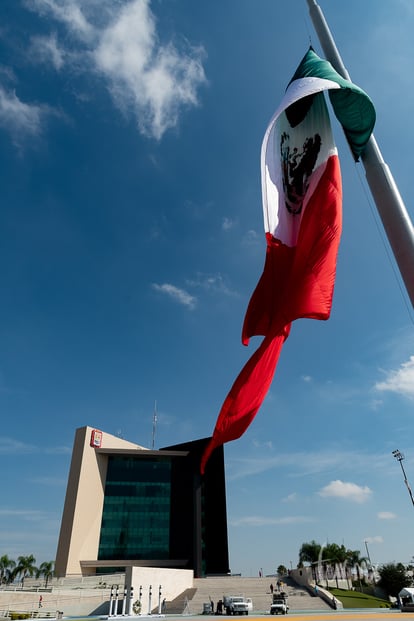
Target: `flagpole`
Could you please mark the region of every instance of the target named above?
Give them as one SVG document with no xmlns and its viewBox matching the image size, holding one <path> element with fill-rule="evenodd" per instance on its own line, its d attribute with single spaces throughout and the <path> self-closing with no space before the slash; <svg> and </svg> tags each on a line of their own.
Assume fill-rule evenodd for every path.
<svg viewBox="0 0 414 621">
<path fill-rule="evenodd" d="M 370 139 L 366 146 L 361 158 L 365 170 L 366 178 L 397 264 L 411 302 L 414 308 L 414 229 L 408 213 L 391 172 L 384 160 L 375 138 L 372 134 Z M 307 0 L 311 19 L 325 56 L 340 75 L 346 79 L 351 80 L 342 60 L 322 11 L 315 0 Z"/>
</svg>

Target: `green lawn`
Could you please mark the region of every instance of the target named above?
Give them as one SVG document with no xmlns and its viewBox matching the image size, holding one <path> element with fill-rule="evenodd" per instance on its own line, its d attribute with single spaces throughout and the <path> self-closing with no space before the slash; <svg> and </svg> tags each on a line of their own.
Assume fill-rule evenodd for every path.
<svg viewBox="0 0 414 621">
<path fill-rule="evenodd" d="M 355 591 L 350 591 L 332 588 L 329 592 L 342 602 L 344 609 L 353 608 L 390 608 L 390 602 L 379 598 Z"/>
</svg>

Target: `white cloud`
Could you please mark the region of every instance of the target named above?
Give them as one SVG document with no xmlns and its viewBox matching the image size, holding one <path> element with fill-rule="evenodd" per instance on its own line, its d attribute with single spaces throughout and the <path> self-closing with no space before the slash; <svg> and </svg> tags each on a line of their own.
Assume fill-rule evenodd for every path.
<svg viewBox="0 0 414 621">
<path fill-rule="evenodd" d="M 33 37 L 31 43 L 31 49 L 32 59 L 41 62 L 50 62 L 58 72 L 63 67 L 65 52 L 59 48 L 55 34 L 52 34 L 47 37 Z"/>
<path fill-rule="evenodd" d="M 258 441 L 257 439 L 253 439 L 252 441 L 252 445 L 253 445 L 255 449 L 261 449 L 272 450 L 273 448 L 273 444 L 271 440 L 268 440 L 264 442 L 262 441 Z"/>
<path fill-rule="evenodd" d="M 79 37 L 87 39 L 93 36 L 93 28 L 86 18 L 81 8 L 81 3 L 77 0 L 25 0 L 28 7 L 38 12 L 42 15 L 47 14 L 51 15 L 54 19 L 60 22 L 66 26 L 68 30 L 74 33 Z"/>
<path fill-rule="evenodd" d="M 408 362 L 402 363 L 400 369 L 389 371 L 385 380 L 381 382 L 376 383 L 375 388 L 380 391 L 387 391 L 394 392 L 409 398 L 414 399 L 414 356 L 411 356 Z"/>
<path fill-rule="evenodd" d="M 258 245 L 258 241 L 259 242 L 263 240 L 263 237 L 258 235 L 258 234 L 255 230 L 251 229 L 247 231 L 242 240 L 242 244 L 246 246 Z"/>
<path fill-rule="evenodd" d="M 383 512 L 378 512 L 377 517 L 382 520 L 389 520 L 394 519 L 398 516 L 392 512 L 386 511 L 381 511 Z"/>
<path fill-rule="evenodd" d="M 198 273 L 195 280 L 187 280 L 186 282 L 189 286 L 201 288 L 214 293 L 218 293 L 229 296 L 237 296 L 238 294 L 234 291 L 229 288 L 225 282 L 223 276 L 220 274 L 206 274 Z"/>
<path fill-rule="evenodd" d="M 205 55 L 204 48 L 191 46 L 186 42 L 181 40 L 180 47 L 170 42 L 163 44 L 159 41 L 155 18 L 150 9 L 150 0 L 126 0 L 118 3 L 111 0 L 90 0 L 86 2 L 79 0 L 26 0 L 26 5 L 43 16 L 50 17 L 63 26 L 70 36 L 65 39 L 65 44 L 72 47 L 64 49 L 53 34 L 46 38 L 33 38 L 33 46 L 43 63 L 47 57 L 56 69 L 61 69 L 63 62 L 73 64 L 71 68 L 103 79 L 117 108 L 127 117 L 134 116 L 140 132 L 144 135 L 159 140 L 167 130 L 176 126 L 183 108 L 198 105 L 198 88 L 207 82 L 202 62 Z"/>
<path fill-rule="evenodd" d="M 20 144 L 23 139 L 29 136 L 36 136 L 41 132 L 42 118 L 47 109 L 40 106 L 27 104 L 23 102 L 19 99 L 14 91 L 6 91 L 0 84 L 0 126 L 9 131 L 14 140 L 15 144 Z"/>
<path fill-rule="evenodd" d="M 363 541 L 369 544 L 378 543 L 383 543 L 383 537 L 381 536 L 375 536 L 371 537 L 365 537 Z"/>
<path fill-rule="evenodd" d="M 0 517 L 2 518 L 6 517 L 10 517 L 14 519 L 20 518 L 31 521 L 35 521 L 43 519 L 45 514 L 39 510 L 12 509 L 2 508 L 0 511 Z"/>
<path fill-rule="evenodd" d="M 282 502 L 286 503 L 295 502 L 297 499 L 297 495 L 298 494 L 294 493 L 289 494 L 289 495 L 282 499 Z"/>
<path fill-rule="evenodd" d="M 247 516 L 243 518 L 235 519 L 230 521 L 231 526 L 249 526 L 253 527 L 268 526 L 279 525 L 294 524 L 309 523 L 314 521 L 314 518 L 303 516 L 289 516 L 278 518 L 267 517 L 259 516 Z"/>
<path fill-rule="evenodd" d="M 344 482 L 340 480 L 334 480 L 317 493 L 323 497 L 334 497 L 349 500 L 358 503 L 362 503 L 366 501 L 370 498 L 372 491 L 366 486 L 362 487 L 354 483 L 348 482 Z"/>
<path fill-rule="evenodd" d="M 154 290 L 162 293 L 167 295 L 174 300 L 192 310 L 196 307 L 197 302 L 196 298 L 184 290 L 177 287 L 171 284 L 166 283 L 162 284 L 158 284 L 154 283 L 152 286 Z"/>
<path fill-rule="evenodd" d="M 230 218 L 226 217 L 224 217 L 222 221 L 222 230 L 227 232 L 228 231 L 235 227 L 236 222 Z"/>
<path fill-rule="evenodd" d="M 180 110 L 183 105 L 194 105 L 198 104 L 197 93 L 198 86 L 206 81 L 201 61 L 203 54 L 201 49 L 192 49 L 188 55 L 181 54 L 172 44 L 160 46 L 157 40 L 154 17 L 149 8 L 149 2 L 145 0 L 135 0 L 122 7 L 115 19 L 101 34 L 99 43 L 93 54 L 97 68 L 107 79 L 110 91 L 116 105 L 125 112 L 134 110 L 140 131 L 144 134 L 160 139 L 166 130 L 177 125 Z"/>
<path fill-rule="evenodd" d="M 333 471 L 342 473 L 344 471 L 358 474 L 366 468 L 374 468 L 379 472 L 383 472 L 388 469 L 384 460 L 384 454 L 365 454 L 358 451 L 344 451 L 332 449 L 318 452 L 294 452 L 290 451 L 286 453 L 276 452 L 278 453 L 261 451 L 259 455 L 253 455 L 246 454 L 228 459 L 228 473 L 229 481 L 255 475 L 273 470 L 278 472 L 282 468 L 290 468 L 290 477 L 301 477 L 322 473 L 327 473 L 327 477 Z"/>
<path fill-rule="evenodd" d="M 0 455 L 17 455 L 25 453 L 32 453 L 36 451 L 36 448 L 32 445 L 26 444 L 19 440 L 14 439 L 9 437 L 0 437 Z"/>
</svg>

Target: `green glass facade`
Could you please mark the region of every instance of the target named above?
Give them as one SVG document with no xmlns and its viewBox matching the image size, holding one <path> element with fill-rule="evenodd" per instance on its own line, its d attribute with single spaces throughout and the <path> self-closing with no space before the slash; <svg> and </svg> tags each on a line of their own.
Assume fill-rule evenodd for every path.
<svg viewBox="0 0 414 621">
<path fill-rule="evenodd" d="M 152 457 L 138 459 L 132 456 L 113 456 L 108 457 L 108 462 L 98 559 L 112 560 L 110 559 L 168 559 L 170 547 L 171 477 L 171 458 Z"/>
<path fill-rule="evenodd" d="M 211 456 L 204 477 L 200 476 L 200 461 L 208 438 L 164 448 L 157 451 L 97 449 L 97 454 L 106 460 L 104 498 L 97 560 L 103 563 L 96 571 L 105 572 L 120 566 L 120 561 L 132 561 L 138 565 L 193 569 L 196 577 L 213 573 L 228 573 L 228 561 L 227 527 L 223 449 L 219 446 Z M 108 565 L 113 560 L 115 565 Z"/>
</svg>

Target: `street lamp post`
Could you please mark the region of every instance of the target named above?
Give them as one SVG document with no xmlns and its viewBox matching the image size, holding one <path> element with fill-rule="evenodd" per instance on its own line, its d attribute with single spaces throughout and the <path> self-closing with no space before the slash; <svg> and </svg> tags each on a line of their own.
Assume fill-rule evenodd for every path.
<svg viewBox="0 0 414 621">
<path fill-rule="evenodd" d="M 372 564 L 368 548 L 368 541 L 365 539 L 364 541 L 366 549 L 368 561 L 369 561 L 370 567 L 372 570 Z"/>
<path fill-rule="evenodd" d="M 393 456 L 399 461 L 403 474 L 404 478 L 404 481 L 410 496 L 411 501 L 414 507 L 414 500 L 412 491 L 408 482 L 406 474 L 402 463 L 405 457 L 404 456 L 399 450 L 395 450 L 393 451 L 392 452 Z"/>
<path fill-rule="evenodd" d="M 372 577 L 372 579 L 375 586 L 375 571 L 373 566 L 372 563 L 368 547 L 368 541 L 365 539 L 364 541 L 366 549 L 368 561 L 369 561 L 370 568 L 369 572 L 370 570 Z"/>
</svg>

